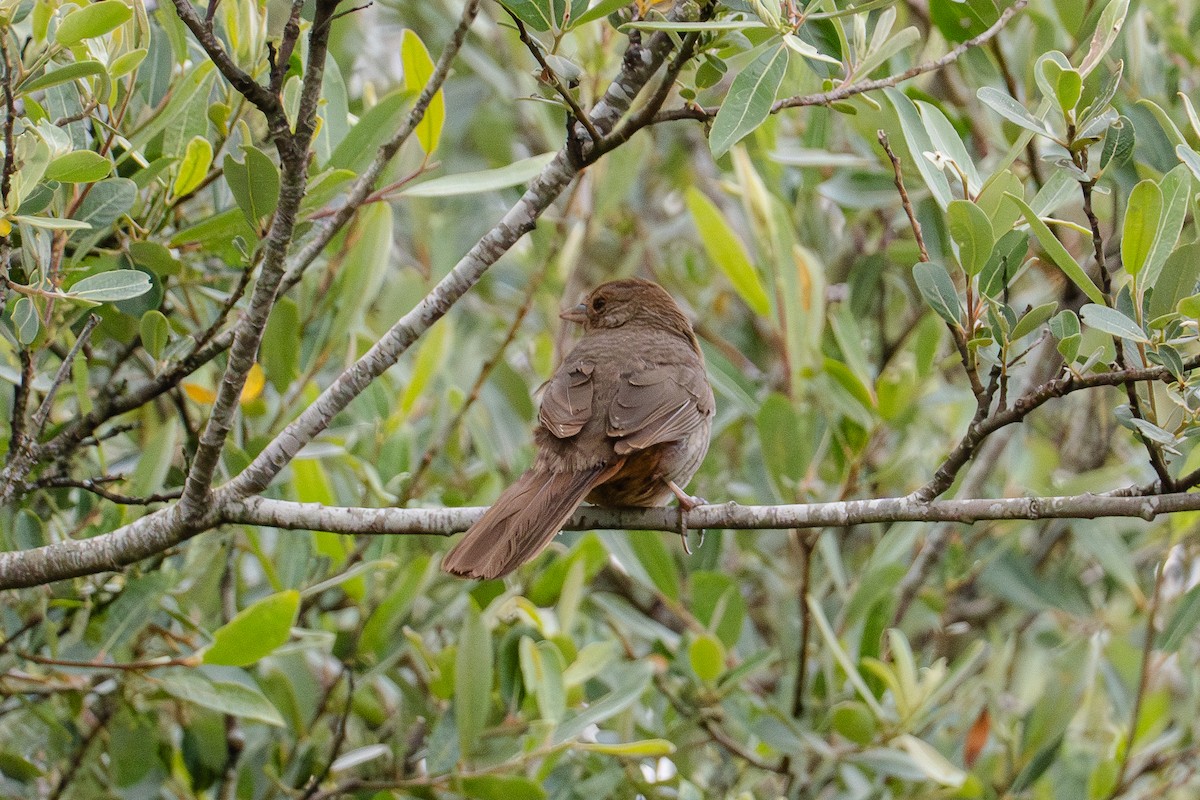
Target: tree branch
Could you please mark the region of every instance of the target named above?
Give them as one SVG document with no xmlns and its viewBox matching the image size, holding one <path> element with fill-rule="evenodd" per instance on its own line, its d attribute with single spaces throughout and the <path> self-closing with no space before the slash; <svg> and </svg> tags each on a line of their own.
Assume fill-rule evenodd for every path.
<svg viewBox="0 0 1200 800">
<path fill-rule="evenodd" d="M 920 64 L 900 73 L 885 78 L 847 84 L 827 92 L 798 96 L 778 100 L 771 106 L 771 113 L 777 113 L 787 108 L 829 104 L 871 91 L 892 87 L 919 75 L 939 70 L 953 63 L 969 50 L 986 43 L 993 38 L 1007 25 L 1009 21 L 1027 5 L 1029 0 L 1018 0 L 1006 8 L 992 26 L 977 36 L 961 43 L 938 59 Z M 655 123 L 684 119 L 707 120 L 716 116 L 719 107 L 688 106 L 659 113 L 654 119 Z"/>
<path fill-rule="evenodd" d="M 196 14 L 190 0 L 173 0 L 173 5 L 182 22 L 193 34 L 208 56 L 231 85 L 257 107 L 267 119 L 272 135 L 276 137 L 285 136 L 289 131 L 286 115 L 278 96 L 256 81 L 233 61 L 213 31 L 211 19 L 201 20 Z M 215 9 L 216 3 L 212 2 L 209 6 L 210 12 Z"/>
<path fill-rule="evenodd" d="M 281 179 L 279 199 L 265 243 L 262 267 L 247 310 L 236 327 L 226 369 L 186 479 L 180 505 L 186 517 L 201 514 L 228 434 L 232 427 L 246 379 L 255 362 L 259 346 L 285 270 L 285 262 L 294 232 L 299 208 L 305 194 L 308 168 L 308 154 L 316 122 L 316 111 L 322 82 L 332 15 L 337 0 L 319 0 L 309 39 L 309 51 L 294 133 L 286 130 L 275 138 L 281 162 Z"/>
<path fill-rule="evenodd" d="M 95 314 L 90 314 L 83 328 L 78 335 L 74 343 L 63 359 L 48 391 L 43 401 L 31 419 L 29 437 L 35 441 L 41 433 L 49 416 L 57 392 L 71 371 L 75 356 L 86 342 L 95 328 L 101 322 L 100 317 Z"/>
<path fill-rule="evenodd" d="M 1163 495 L 1126 497 L 1090 494 L 1068 496 L 958 499 L 924 503 L 909 497 L 900 497 L 807 504 L 744 506 L 733 502 L 700 506 L 686 513 L 690 528 L 748 530 L 775 530 L 849 526 L 907 521 L 971 523 L 988 520 L 1091 519 L 1106 517 L 1140 518 L 1148 521 L 1164 514 L 1200 509 L 1200 493 L 1178 493 Z M 221 509 L 223 523 L 271 526 L 287 530 L 321 530 L 335 533 L 377 535 L 451 535 L 465 530 L 482 516 L 487 507 L 416 509 L 336 507 L 254 497 L 228 500 Z M 562 530 L 647 530 L 677 533 L 681 509 L 674 507 L 611 509 L 583 505 L 568 521 Z M 3 569 L 3 553 L 0 557 L 0 577 Z M 1 578 L 0 588 L 8 588 Z"/>
</svg>

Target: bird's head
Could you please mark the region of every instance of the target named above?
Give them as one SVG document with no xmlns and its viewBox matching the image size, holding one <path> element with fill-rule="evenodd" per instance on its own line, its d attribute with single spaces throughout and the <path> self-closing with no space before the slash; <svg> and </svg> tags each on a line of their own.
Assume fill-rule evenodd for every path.
<svg viewBox="0 0 1200 800">
<path fill-rule="evenodd" d="M 679 333 L 690 339 L 692 335 L 691 325 L 673 298 L 659 284 L 636 278 L 629 278 L 603 284 L 593 290 L 583 302 L 560 313 L 561 318 L 582 325 L 585 330 L 620 327 L 629 324 L 641 324 L 668 329 Z"/>
</svg>

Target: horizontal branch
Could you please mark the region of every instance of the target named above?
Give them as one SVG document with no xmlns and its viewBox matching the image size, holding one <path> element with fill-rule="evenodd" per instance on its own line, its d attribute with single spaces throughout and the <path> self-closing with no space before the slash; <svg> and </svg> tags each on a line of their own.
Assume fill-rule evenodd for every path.
<svg viewBox="0 0 1200 800">
<path fill-rule="evenodd" d="M 763 530 L 828 527 L 908 521 L 973 523 L 984 520 L 1031 520 L 1051 518 L 1079 518 L 1123 517 L 1152 520 L 1159 515 L 1200 509 L 1200 492 L 1132 497 L 1090 494 L 1050 497 L 948 500 L 925 503 L 905 497 L 808 504 L 746 506 L 731 502 L 697 507 L 686 514 L 688 529 L 758 529 Z M 486 511 L 481 507 L 416 509 L 335 507 L 253 497 L 227 502 L 221 511 L 224 522 L 272 526 L 281 529 L 318 530 L 348 534 L 405 535 L 451 535 L 465 530 Z M 575 511 L 564 530 L 640 530 L 679 531 L 680 508 L 613 509 L 585 506 Z"/>
<path fill-rule="evenodd" d="M 916 65 L 902 72 L 879 79 L 850 82 L 826 92 L 789 97 L 774 101 L 769 112 L 775 115 L 784 109 L 820 105 L 828 105 L 863 93 L 896 86 L 917 76 L 942 69 L 958 60 L 967 51 L 990 41 L 1007 25 L 1010 20 L 1028 4 L 1028 0 L 1018 0 L 1003 11 L 993 25 L 975 37 L 959 44 L 940 58 Z M 714 118 L 719 110 L 719 106 L 705 107 L 690 104 L 683 107 L 659 113 L 654 119 L 655 123 L 684 119 L 707 120 Z"/>
</svg>

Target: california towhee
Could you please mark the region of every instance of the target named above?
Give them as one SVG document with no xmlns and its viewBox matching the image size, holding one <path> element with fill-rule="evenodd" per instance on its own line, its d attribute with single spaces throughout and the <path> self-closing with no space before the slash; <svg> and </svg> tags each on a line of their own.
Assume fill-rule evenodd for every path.
<svg viewBox="0 0 1200 800">
<path fill-rule="evenodd" d="M 706 376 L 703 356 L 689 321 L 668 293 L 657 284 L 636 278 L 605 283 L 594 290 L 583 303 L 559 315 L 584 327 L 583 336 L 544 386 L 535 436 L 538 451 L 533 466 L 508 488 L 445 558 L 442 569 L 459 576 L 488 579 L 503 576 L 534 557 L 550 542 L 583 500 L 609 507 L 663 505 L 673 492 L 686 509 L 701 503 L 679 489 L 691 479 L 707 452 L 715 400 Z"/>
</svg>

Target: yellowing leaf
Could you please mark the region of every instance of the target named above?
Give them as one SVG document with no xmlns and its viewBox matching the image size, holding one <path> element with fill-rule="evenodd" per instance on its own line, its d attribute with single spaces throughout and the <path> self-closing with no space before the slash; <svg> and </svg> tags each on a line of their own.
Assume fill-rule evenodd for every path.
<svg viewBox="0 0 1200 800">
<path fill-rule="evenodd" d="M 256 362 L 251 368 L 248 374 L 239 399 L 239 403 L 246 403 L 255 400 L 261 395 L 265 382 L 265 376 L 260 364 Z"/>
<path fill-rule="evenodd" d="M 414 31 L 407 29 L 402 34 L 401 49 L 404 89 L 419 93 L 424 87 L 433 73 L 434 63 L 425 46 Z M 416 128 L 417 139 L 426 155 L 431 155 L 438 145 L 445 120 L 445 106 L 443 93 L 440 88 L 432 98 L 421 121 Z"/>
<path fill-rule="evenodd" d="M 201 404 L 212 404 L 216 398 L 216 394 L 213 390 L 195 383 L 189 382 L 183 382 L 183 389 L 186 395 L 195 402 Z"/>
<path fill-rule="evenodd" d="M 726 221 L 717 206 L 695 187 L 689 187 L 686 193 L 686 203 L 691 213 L 705 250 L 714 264 L 720 268 L 744 302 L 759 316 L 766 317 L 770 314 L 770 300 L 743 244 Z"/>
<path fill-rule="evenodd" d="M 265 375 L 259 363 L 256 362 L 251 368 L 248 374 L 239 399 L 240 403 L 252 402 L 260 396 L 265 385 Z M 190 399 L 199 404 L 211 404 L 215 402 L 217 395 L 216 390 L 191 382 L 184 382 L 182 386 L 185 393 Z"/>
</svg>

